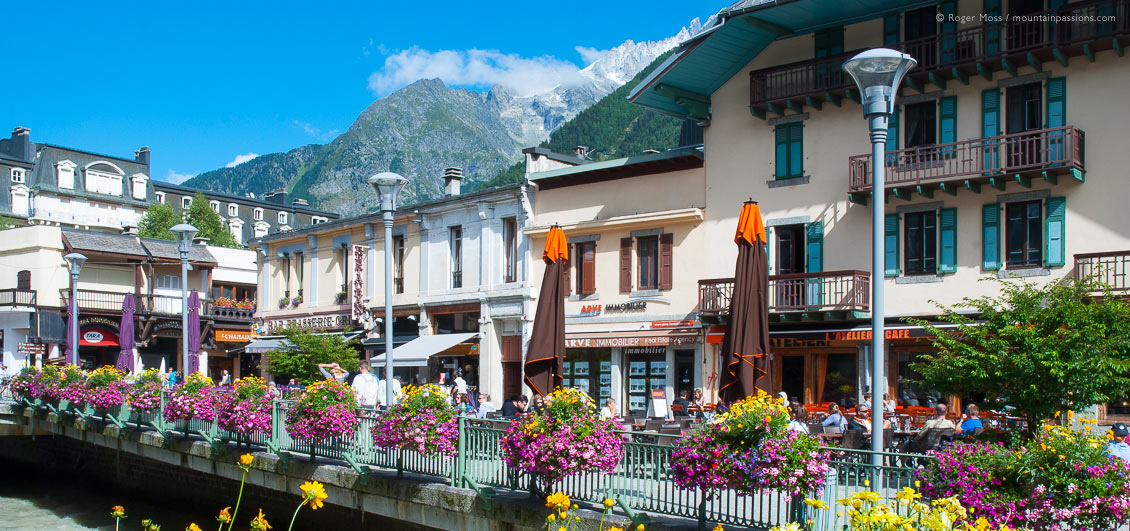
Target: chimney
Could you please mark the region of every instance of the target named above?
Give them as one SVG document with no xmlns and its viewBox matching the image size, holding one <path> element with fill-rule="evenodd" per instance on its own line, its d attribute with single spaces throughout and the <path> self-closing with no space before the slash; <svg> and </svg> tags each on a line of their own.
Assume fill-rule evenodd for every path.
<svg viewBox="0 0 1130 531">
<path fill-rule="evenodd" d="M 573 148 L 574 154 L 577 158 L 584 159 L 586 154 L 589 150 L 587 146 L 579 145 Z"/>
<path fill-rule="evenodd" d="M 307 200 L 302 198 L 295 198 L 292 202 L 293 205 L 298 206 L 308 206 L 309 204 Z"/>
<path fill-rule="evenodd" d="M 150 150 L 148 146 L 142 146 L 139 150 L 135 151 L 135 160 L 139 163 L 147 166 L 150 165 Z"/>
<path fill-rule="evenodd" d="M 445 196 L 455 196 L 460 195 L 460 188 L 463 177 L 462 169 L 458 167 L 449 167 L 444 169 L 444 176 L 445 186 L 444 188 Z"/>
<path fill-rule="evenodd" d="M 125 225 L 122 230 L 123 234 L 127 235 L 138 236 L 138 227 L 131 225 Z"/>
<path fill-rule="evenodd" d="M 12 146 L 7 151 L 8 154 L 20 160 L 30 162 L 34 161 L 34 152 L 32 144 L 30 140 L 30 129 L 25 127 L 15 127 L 11 135 L 11 140 Z"/>
<path fill-rule="evenodd" d="M 263 198 L 265 201 L 277 204 L 286 205 L 287 193 L 285 188 L 281 188 L 265 193 Z"/>
</svg>

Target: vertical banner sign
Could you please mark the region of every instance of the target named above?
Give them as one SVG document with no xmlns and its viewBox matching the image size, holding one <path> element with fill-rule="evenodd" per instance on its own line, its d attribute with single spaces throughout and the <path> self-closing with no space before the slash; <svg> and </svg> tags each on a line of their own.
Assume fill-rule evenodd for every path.
<svg viewBox="0 0 1130 531">
<path fill-rule="evenodd" d="M 366 246 L 354 245 L 353 248 L 354 266 L 353 277 L 353 289 L 352 320 L 355 322 L 360 322 L 365 313 L 364 299 L 364 287 L 363 283 L 364 273 L 364 266 Z"/>
</svg>

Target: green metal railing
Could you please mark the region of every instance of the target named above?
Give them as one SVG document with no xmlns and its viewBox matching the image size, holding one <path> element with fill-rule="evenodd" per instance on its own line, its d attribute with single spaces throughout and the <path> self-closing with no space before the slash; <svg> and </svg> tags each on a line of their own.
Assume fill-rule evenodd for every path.
<svg viewBox="0 0 1130 531">
<path fill-rule="evenodd" d="M 165 396 L 154 412 L 132 411 L 127 407 L 111 412 L 78 411 L 63 404 L 49 408 L 60 417 L 70 414 L 89 419 L 103 419 L 124 429 L 155 430 L 167 438 L 199 437 L 216 447 L 231 443 L 249 444 L 280 456 L 286 461 L 307 456 L 343 460 L 359 473 L 364 483 L 371 468 L 430 477 L 457 487 L 474 489 L 489 507 L 496 488 L 532 493 L 546 490 L 546 486 L 533 484 L 530 476 L 507 465 L 501 442 L 509 421 L 459 417 L 458 453 L 453 457 L 429 457 L 410 450 L 377 448 L 371 434 L 380 412 L 363 410 L 354 436 L 310 443 L 291 438 L 285 427 L 286 413 L 294 403 L 285 399 L 272 401 L 270 433 L 247 436 L 221 429 L 217 420 L 168 421 L 164 419 Z M 814 517 L 800 500 L 791 500 L 787 495 L 775 493 L 744 495 L 728 490 L 706 492 L 683 489 L 674 483 L 670 460 L 679 436 L 624 432 L 624 455 L 612 473 L 584 473 L 572 475 L 551 486 L 553 491 L 562 491 L 575 500 L 599 503 L 610 497 L 637 523 L 646 523 L 649 513 L 697 520 L 702 528 L 715 524 L 763 528 Z M 891 500 L 899 489 L 914 485 L 915 471 L 934 458 L 916 454 L 882 453 L 883 465 L 877 468 L 870 464 L 871 451 L 827 448 L 833 454 L 823 499 L 832 507 L 836 500 L 869 489 Z M 30 407 L 44 409 L 50 407 L 39 401 L 25 403 Z"/>
</svg>

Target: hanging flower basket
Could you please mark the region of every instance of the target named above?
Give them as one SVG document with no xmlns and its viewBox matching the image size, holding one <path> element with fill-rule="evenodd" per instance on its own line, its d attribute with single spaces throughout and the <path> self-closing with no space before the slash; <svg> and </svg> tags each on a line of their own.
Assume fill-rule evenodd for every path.
<svg viewBox="0 0 1130 531">
<path fill-rule="evenodd" d="M 192 419 L 210 421 L 215 419 L 214 384 L 210 378 L 198 372 L 189 376 L 187 381 L 175 388 L 169 397 L 164 412 L 165 419 L 171 421 L 188 420 Z"/>
<path fill-rule="evenodd" d="M 249 436 L 256 433 L 271 434 L 271 413 L 272 401 L 265 382 L 261 378 L 252 376 L 238 379 L 231 390 L 217 392 L 217 401 L 219 414 L 218 421 L 221 428 L 241 435 Z"/>
<path fill-rule="evenodd" d="M 372 429 L 372 435 L 377 446 L 383 448 L 399 448 L 430 456 L 439 455 L 450 457 L 456 455 L 458 438 L 458 411 L 449 403 L 448 396 L 438 385 L 429 384 L 421 387 L 409 386 L 404 389 L 405 398 L 401 403 L 392 407 L 378 418 Z"/>
<path fill-rule="evenodd" d="M 142 413 L 151 413 L 157 410 L 160 406 L 163 381 L 157 369 L 147 369 L 137 377 L 135 381 L 129 386 L 126 392 L 127 396 L 127 401 L 132 408 Z"/>
<path fill-rule="evenodd" d="M 352 436 L 356 430 L 358 406 L 352 389 L 344 383 L 333 380 L 322 380 L 307 387 L 301 395 L 296 403 L 291 405 L 286 417 L 286 429 L 292 438 L 304 441 L 311 445 L 311 457 L 313 458 L 315 443 L 335 437 Z"/>
</svg>

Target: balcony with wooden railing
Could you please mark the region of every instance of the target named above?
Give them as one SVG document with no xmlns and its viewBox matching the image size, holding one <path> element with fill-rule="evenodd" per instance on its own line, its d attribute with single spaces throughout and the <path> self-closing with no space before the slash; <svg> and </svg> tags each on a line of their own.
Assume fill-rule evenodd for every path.
<svg viewBox="0 0 1130 531">
<path fill-rule="evenodd" d="M 913 192 L 930 198 L 935 190 L 953 194 L 961 187 L 978 193 L 984 182 L 1000 190 L 1005 190 L 1005 183 L 1011 181 L 1030 187 L 1032 179 L 1042 179 L 1055 183 L 1062 174 L 1082 181 L 1084 177 L 1084 133 L 1073 125 L 942 144 L 914 147 L 887 152 L 885 158 L 885 184 L 897 196 L 908 199 Z M 849 193 L 853 201 L 864 203 L 872 186 L 871 179 L 872 156 L 868 154 L 849 157 Z"/>
<path fill-rule="evenodd" d="M 144 315 L 178 316 L 182 315 L 182 300 L 181 296 L 136 294 L 95 290 L 78 289 L 77 294 L 77 300 L 80 312 L 92 311 L 120 315 L 125 297 L 135 297 L 135 314 Z M 212 317 L 216 312 L 213 301 L 209 299 L 201 299 L 202 308 L 201 315 L 207 317 Z M 238 310 L 232 314 L 237 319 L 245 319 L 250 320 L 253 310 L 233 308 L 225 308 L 225 310 Z M 70 290 L 64 288 L 61 292 L 64 305 L 69 308 Z"/>
<path fill-rule="evenodd" d="M 35 307 L 37 304 L 37 292 L 34 290 L 26 290 L 15 288 L 9 288 L 7 289 L 0 289 L 0 307 Z"/>
<path fill-rule="evenodd" d="M 1077 281 L 1088 277 L 1106 286 L 1112 293 L 1122 295 L 1130 295 L 1130 250 L 1108 252 L 1079 254 L 1074 255 L 1074 277 Z"/>
<path fill-rule="evenodd" d="M 769 319 L 775 322 L 809 320 L 815 321 L 863 318 L 870 310 L 870 273 L 863 271 L 851 270 L 774 275 L 769 276 Z M 734 284 L 733 278 L 699 280 L 699 316 L 705 321 L 723 321 L 728 317 Z"/>
<path fill-rule="evenodd" d="M 1113 49 L 1121 57 L 1125 40 L 1130 38 L 1130 0 L 1101 0 L 1068 4 L 1055 9 L 1029 15 L 1023 20 L 996 21 L 887 46 L 911 54 L 918 62 L 918 66 L 909 72 L 905 82 L 908 87 L 923 93 L 929 83 L 944 90 L 951 80 L 968 84 L 969 78 L 979 76 L 991 81 L 994 72 L 1003 70 L 1015 76 L 1020 65 L 1027 65 L 1042 71 L 1042 63 L 1055 61 L 1067 67 L 1070 58 L 1080 56 L 1094 62 L 1096 52 Z M 825 102 L 839 106 L 843 97 L 859 102 L 860 96 L 850 77 L 842 71 L 842 64 L 863 50 L 853 51 L 771 67 L 750 72 L 750 109 L 755 116 L 766 118 L 768 113 L 784 114 L 787 109 L 802 113 L 804 107 L 820 109 Z"/>
</svg>

